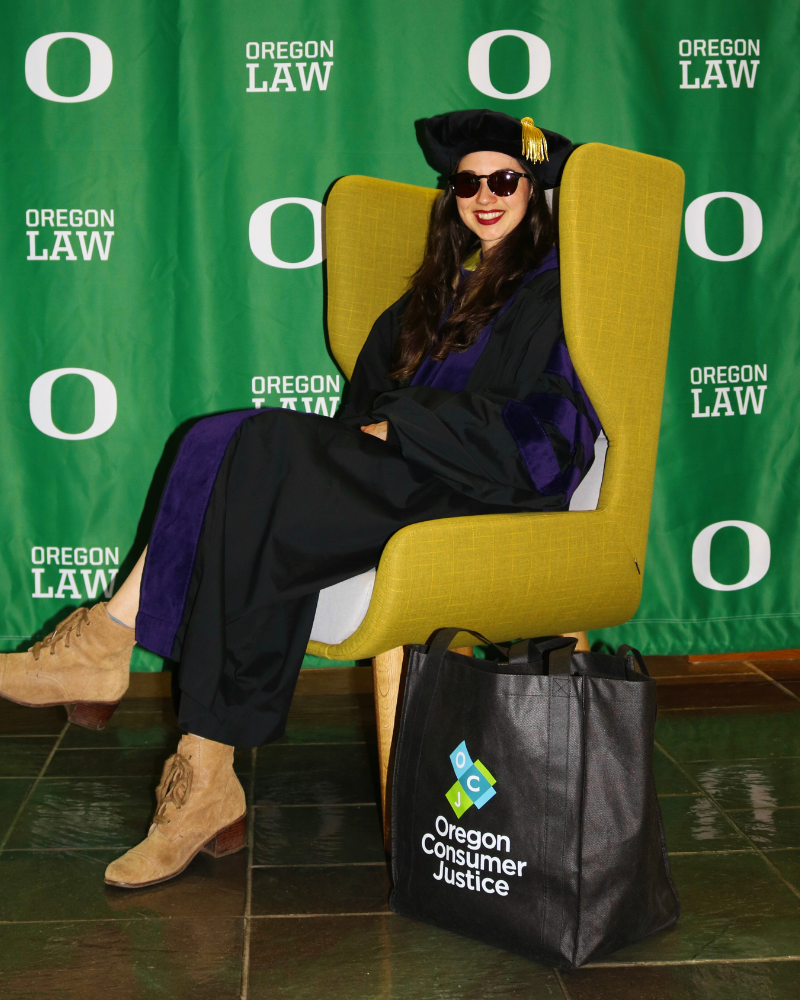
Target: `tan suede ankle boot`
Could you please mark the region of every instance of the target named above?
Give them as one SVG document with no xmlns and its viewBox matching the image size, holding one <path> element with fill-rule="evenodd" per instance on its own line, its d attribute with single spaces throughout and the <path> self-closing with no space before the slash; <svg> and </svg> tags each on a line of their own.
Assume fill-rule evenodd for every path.
<svg viewBox="0 0 800 1000">
<path fill-rule="evenodd" d="M 92 729 L 102 729 L 128 688 L 130 659 L 135 641 L 135 631 L 109 618 L 104 603 L 99 603 L 90 609 L 80 608 L 58 625 L 55 631 L 23 653 L 0 654 L 0 696 L 21 705 L 36 707 L 66 704 L 71 722 Z"/>
<path fill-rule="evenodd" d="M 233 747 L 187 734 L 180 741 L 177 752 L 166 761 L 157 792 L 157 809 L 146 839 L 109 865 L 104 876 L 107 884 L 123 888 L 137 888 L 165 881 L 181 873 L 201 850 L 218 858 L 244 848 L 246 841 L 246 805 L 245 794 L 233 768 Z"/>
</svg>

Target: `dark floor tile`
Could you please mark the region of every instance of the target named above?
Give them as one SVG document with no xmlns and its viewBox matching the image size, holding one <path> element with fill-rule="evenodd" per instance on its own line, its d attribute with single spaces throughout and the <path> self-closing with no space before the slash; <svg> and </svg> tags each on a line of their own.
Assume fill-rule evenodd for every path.
<svg viewBox="0 0 800 1000">
<path fill-rule="evenodd" d="M 159 712 L 167 718 L 171 715 L 175 719 L 172 699 L 167 697 L 135 697 L 122 699 L 114 715 L 125 714 L 137 714 Z"/>
<path fill-rule="evenodd" d="M 796 807 L 774 809 L 765 808 L 753 810 L 738 810 L 730 814 L 733 820 L 758 848 L 762 849 L 800 847 L 800 808 Z"/>
<path fill-rule="evenodd" d="M 104 730 L 94 731 L 71 725 L 65 735 L 61 745 L 67 748 L 75 747 L 84 748 L 116 747 L 125 748 L 150 747 L 164 747 L 174 751 L 183 733 L 177 726 L 171 713 L 157 711 L 153 712 L 114 713 Z"/>
<path fill-rule="evenodd" d="M 380 811 L 377 805 L 359 806 L 326 805 L 303 807 L 282 807 L 271 803 L 255 810 L 254 864 L 311 864 L 374 861 L 385 861 Z"/>
<path fill-rule="evenodd" d="M 151 712 L 115 712 L 104 729 L 100 731 L 93 731 L 71 725 L 65 735 L 61 745 L 65 747 L 98 748 L 103 746 L 128 748 L 145 747 L 165 747 L 174 752 L 182 734 L 176 723 L 173 712 L 165 709 Z"/>
<path fill-rule="evenodd" d="M 9 777 L 37 777 L 49 754 L 57 737 L 49 737 L 28 737 L 16 739 L 12 737 L 0 738 L 0 778 Z"/>
<path fill-rule="evenodd" d="M 61 777 L 149 777 L 157 781 L 161 774 L 164 762 L 172 751 L 164 747 L 148 747 L 129 749 L 107 747 L 103 748 L 71 748 L 59 749 L 55 754 L 47 772 L 48 778 Z"/>
<path fill-rule="evenodd" d="M 397 916 L 376 917 L 254 920 L 251 939 L 250 1000 L 285 998 L 299 1000 L 374 1000 L 379 997 L 388 1000 L 482 1000 L 501 997 L 505 1000 L 564 1000 L 553 971 L 502 950 Z"/>
<path fill-rule="evenodd" d="M 747 842 L 710 800 L 702 796 L 667 797 L 660 800 L 667 846 L 669 853 L 694 851 L 702 852 L 743 849 L 749 849 Z"/>
<path fill-rule="evenodd" d="M 376 731 L 374 697 L 370 695 L 352 695 L 299 695 L 294 698 L 287 724 L 286 734 L 280 743 L 375 741 Z"/>
<path fill-rule="evenodd" d="M 674 856 L 669 860 L 684 912 L 699 918 L 711 919 L 718 918 L 736 919 L 747 916 L 780 917 L 800 918 L 800 901 L 757 853 L 700 854 Z"/>
<path fill-rule="evenodd" d="M 374 746 L 365 744 L 341 744 L 343 745 L 311 746 L 272 745 L 258 751 L 256 781 L 256 802 L 260 805 L 265 803 L 286 804 L 377 802 L 379 798 L 379 785 L 377 751 Z"/>
<path fill-rule="evenodd" d="M 252 914 L 290 914 L 388 912 L 390 881 L 386 864 L 376 865 L 350 865 L 339 867 L 312 866 L 308 867 L 254 868 L 252 876 Z"/>
<path fill-rule="evenodd" d="M 0 897 L 0 921 L 74 920 L 198 917 L 239 917 L 243 912 L 246 872 L 246 851 L 217 860 L 201 853 L 179 877 L 160 885 L 134 890 L 125 890 L 105 885 L 103 879 L 106 866 L 121 854 L 119 850 L 92 851 L 6 851 L 0 858 L 0 882 L 4 889 Z"/>
<path fill-rule="evenodd" d="M 43 778 L 36 787 L 8 842 L 8 848 L 128 848 L 137 843 L 146 835 L 155 806 L 154 780 L 150 778 L 66 779 Z"/>
<path fill-rule="evenodd" d="M 800 916 L 765 916 L 753 914 L 714 916 L 696 912 L 684 906 L 679 921 L 667 930 L 628 946 L 598 960 L 597 964 L 676 962 L 691 962 L 695 961 L 780 958 L 797 955 L 800 932 Z"/>
<path fill-rule="evenodd" d="M 154 746 L 133 748 L 102 747 L 96 748 L 59 748 L 47 770 L 47 777 L 99 777 L 120 776 L 151 777 L 157 782 L 161 776 L 164 764 L 174 751 L 173 747 Z M 240 775 L 248 775 L 251 763 L 251 753 L 249 749 L 236 750 L 234 761 L 235 770 Z"/>
<path fill-rule="evenodd" d="M 59 735 L 67 720 L 66 710 L 61 706 L 57 706 L 46 708 L 32 708 L 21 706 L 5 700 L 0 699 L 0 733 L 7 735 Z"/>
<path fill-rule="evenodd" d="M 653 766 L 656 788 L 659 795 L 686 794 L 700 793 L 692 782 L 681 770 L 678 766 L 666 757 L 657 747 L 653 759 Z"/>
<path fill-rule="evenodd" d="M 30 788 L 34 784 L 34 779 L 21 779 L 10 778 L 0 780 L 0 842 L 4 839 L 15 817 L 18 810 Z"/>
<path fill-rule="evenodd" d="M 670 755 L 680 761 L 733 761 L 751 758 L 800 756 L 800 715 L 777 713 L 772 714 L 727 715 L 713 717 L 688 717 L 658 720 L 656 728 L 656 739 Z"/>
<path fill-rule="evenodd" d="M 772 1000 L 796 1000 L 800 978 L 800 962 L 732 963 L 663 967 L 609 968 L 593 968 L 564 973 L 564 982 L 572 1000 L 677 1000 Z"/>
<path fill-rule="evenodd" d="M 242 920 L 192 919 L 117 922 L 57 923 L 0 926 L 0 978 L 4 1000 L 93 1000 L 107 996 L 116 1000 L 143 1000 L 158 997 L 203 1000 L 236 1000 L 240 994 Z"/>
<path fill-rule="evenodd" d="M 775 685 L 766 680 L 718 682 L 712 682 L 658 686 L 658 698 L 659 714 L 676 710 L 697 709 L 705 711 L 716 709 L 729 709 L 733 707 L 766 708 L 784 711 L 800 711 L 800 705 Z"/>
<path fill-rule="evenodd" d="M 800 758 L 767 758 L 739 761 L 732 763 L 714 762 L 688 763 L 684 767 L 700 785 L 724 808 L 739 808 L 749 806 L 753 808 L 800 805 Z"/>
<path fill-rule="evenodd" d="M 800 892 L 800 843 L 793 849 L 772 850 L 767 852 L 767 856 L 770 862 L 776 866 L 784 877 Z M 800 932 L 796 940 L 800 941 Z"/>
</svg>

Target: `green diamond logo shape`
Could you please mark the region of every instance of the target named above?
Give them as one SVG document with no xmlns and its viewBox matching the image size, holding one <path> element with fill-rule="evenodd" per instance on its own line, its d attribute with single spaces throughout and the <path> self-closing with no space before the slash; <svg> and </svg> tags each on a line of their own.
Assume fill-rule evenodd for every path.
<svg viewBox="0 0 800 1000">
<path fill-rule="evenodd" d="M 474 804 L 467 794 L 460 781 L 456 781 L 454 785 L 446 792 L 446 796 L 458 819 Z"/>
<path fill-rule="evenodd" d="M 494 785 L 496 782 L 496 780 L 485 766 L 480 760 L 475 760 L 474 765 L 479 772 L 486 778 L 490 785 Z"/>
</svg>

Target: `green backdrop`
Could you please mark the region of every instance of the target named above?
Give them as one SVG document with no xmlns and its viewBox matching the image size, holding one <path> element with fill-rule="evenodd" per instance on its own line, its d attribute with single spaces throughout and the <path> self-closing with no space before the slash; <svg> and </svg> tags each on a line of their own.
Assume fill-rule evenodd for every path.
<svg viewBox="0 0 800 1000">
<path fill-rule="evenodd" d="M 687 172 L 686 207 L 643 600 L 634 621 L 594 637 L 635 643 L 649 653 L 709 652 L 797 646 L 797 435 L 798 205 L 798 2 L 726 0 L 554 0 L 463 4 L 434 0 L 389 4 L 373 0 L 309 0 L 274 6 L 251 0 L 130 0 L 35 0 L 2 6 L 0 199 L 4 224 L 0 244 L 2 555 L 0 577 L 2 649 L 12 649 L 76 605 L 109 590 L 142 548 L 174 449 L 187 421 L 205 413 L 259 405 L 284 405 L 331 414 L 346 390 L 323 341 L 323 199 L 336 177 L 357 172 L 432 187 L 437 181 L 415 142 L 414 119 L 453 109 L 482 106 L 533 119 L 580 142 L 600 141 L 674 159 Z M 160 661 L 139 652 L 139 669 L 160 668 Z"/>
</svg>

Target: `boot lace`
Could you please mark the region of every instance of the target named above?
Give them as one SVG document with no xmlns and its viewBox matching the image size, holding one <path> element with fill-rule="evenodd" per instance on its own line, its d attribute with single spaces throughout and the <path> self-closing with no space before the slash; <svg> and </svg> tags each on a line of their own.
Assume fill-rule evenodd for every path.
<svg viewBox="0 0 800 1000">
<path fill-rule="evenodd" d="M 64 641 L 64 648 L 69 648 L 73 630 L 76 638 L 80 638 L 82 627 L 91 625 L 87 608 L 79 608 L 57 626 L 55 630 L 41 641 L 34 644 L 29 651 L 33 654 L 34 660 L 38 661 L 43 650 L 49 648 L 50 655 L 55 655 L 57 642 Z"/>
<path fill-rule="evenodd" d="M 166 815 L 167 807 L 171 804 L 180 809 L 187 800 L 191 790 L 193 774 L 193 770 L 188 758 L 177 752 L 166 761 L 161 781 L 156 791 L 157 807 L 153 820 L 156 825 L 169 824 L 170 820 Z"/>
</svg>

